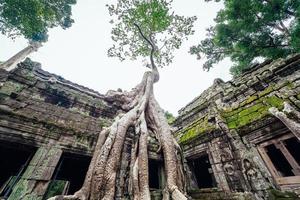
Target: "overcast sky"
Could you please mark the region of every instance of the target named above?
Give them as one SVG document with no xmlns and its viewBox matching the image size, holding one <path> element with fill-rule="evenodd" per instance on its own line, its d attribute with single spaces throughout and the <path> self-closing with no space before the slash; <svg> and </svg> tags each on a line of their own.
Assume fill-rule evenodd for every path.
<svg viewBox="0 0 300 200">
<path fill-rule="evenodd" d="M 111 0 L 78 0 L 78 2 L 73 8 L 73 18 L 76 20 L 72 27 L 67 30 L 63 30 L 59 28 L 52 29 L 49 33 L 49 41 L 37 52 L 31 55 L 30 58 L 41 63 L 43 69 L 61 76 L 69 80 L 96 90 L 104 94 L 110 89 L 118 89 L 129 90 L 139 83 L 145 69 L 140 61 L 135 62 L 131 61 L 120 62 L 117 58 L 107 58 L 107 50 L 112 44 L 110 37 L 110 31 L 109 16 L 105 6 Z M 189 47 L 197 43 L 205 37 L 205 29 L 214 23 L 213 20 L 217 12 L 223 5 L 213 2 L 207 3 L 202 0 L 174 0 L 173 7 L 177 14 L 188 16 L 196 15 L 199 18 L 195 24 L 195 34 L 187 41 L 183 45 L 180 50 L 176 51 L 173 63 L 169 66 L 161 70 L 161 77 L 160 82 L 155 85 L 155 93 L 156 97 L 163 109 L 167 110 L 176 115 L 178 110 L 183 107 L 204 90 L 211 85 L 215 78 L 222 78 L 225 82 L 231 78 L 229 72 L 230 62 L 227 60 L 219 64 L 213 69 L 208 72 L 203 71 L 202 67 L 203 61 L 197 59 L 188 53 Z M 0 34 L 0 60 L 4 61 L 23 48 L 27 46 L 26 40 L 19 38 L 14 41 L 8 39 L 4 36 Z"/>
</svg>

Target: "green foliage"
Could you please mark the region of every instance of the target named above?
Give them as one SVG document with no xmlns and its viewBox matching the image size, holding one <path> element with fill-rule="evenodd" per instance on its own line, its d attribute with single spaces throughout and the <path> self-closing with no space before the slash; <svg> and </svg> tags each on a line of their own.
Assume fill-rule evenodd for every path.
<svg viewBox="0 0 300 200">
<path fill-rule="evenodd" d="M 175 120 L 175 118 L 172 113 L 171 113 L 167 111 L 163 112 L 165 113 L 165 116 L 168 122 L 168 124 L 172 124 Z"/>
<path fill-rule="evenodd" d="M 147 0 L 142 1 L 118 0 L 117 5 L 108 5 L 109 12 L 112 17 L 111 23 L 113 24 L 112 33 L 112 40 L 114 41 L 114 45 L 108 51 L 108 56 L 113 57 L 117 57 L 122 61 L 128 58 L 134 60 L 140 57 L 146 57 L 151 55 L 151 47 L 141 35 L 137 28 L 134 24 L 138 25 L 141 29 L 142 33 L 155 45 L 154 59 L 155 63 L 162 67 L 171 63 L 173 58 L 173 51 L 181 46 L 182 42 L 188 38 L 188 36 L 194 33 L 192 29 L 196 17 L 187 17 L 176 15 L 171 10 L 171 0 Z"/>
<path fill-rule="evenodd" d="M 59 26 L 65 29 L 70 27 L 74 21 L 71 17 L 71 6 L 75 4 L 76 0 L 12 0 L 0 0 L 0 32 L 12 38 L 22 35 L 27 39 L 33 41 L 39 41 L 43 42 L 47 40 L 47 35 L 48 29 L 54 27 Z"/>
<path fill-rule="evenodd" d="M 220 10 L 215 19 L 216 25 L 207 29 L 207 38 L 201 41 L 198 45 L 191 47 L 190 53 L 197 55 L 199 60 L 204 54 L 207 60 L 204 65 L 204 69 L 209 70 L 215 64 L 222 60 L 226 57 L 230 57 L 234 64 L 231 69 L 232 75 L 238 75 L 245 69 L 249 67 L 258 61 L 264 59 L 276 59 L 280 57 L 284 57 L 292 53 L 299 52 L 300 48 L 300 1 L 296 0 L 223 0 L 224 4 L 224 9 Z"/>
</svg>

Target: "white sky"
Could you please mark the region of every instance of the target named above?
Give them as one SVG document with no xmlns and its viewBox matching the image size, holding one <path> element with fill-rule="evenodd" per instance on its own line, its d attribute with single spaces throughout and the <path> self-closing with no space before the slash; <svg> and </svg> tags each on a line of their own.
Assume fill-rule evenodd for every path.
<svg viewBox="0 0 300 200">
<path fill-rule="evenodd" d="M 106 51 L 111 45 L 110 32 L 111 30 L 109 22 L 110 18 L 105 5 L 112 1 L 106 0 L 78 0 L 77 4 L 73 7 L 73 17 L 76 21 L 71 28 L 64 30 L 57 28 L 49 31 L 49 41 L 37 52 L 31 55 L 30 58 L 41 63 L 43 69 L 61 76 L 71 81 L 88 87 L 98 91 L 104 94 L 110 89 L 118 89 L 129 90 L 139 83 L 145 69 L 140 61 L 130 61 L 121 62 L 116 58 L 108 58 Z M 178 110 L 183 107 L 204 90 L 211 85 L 215 78 L 221 78 L 225 81 L 230 80 L 229 69 L 231 64 L 229 60 L 220 63 L 208 72 L 203 71 L 202 66 L 204 60 L 198 60 L 193 56 L 188 53 L 189 47 L 197 43 L 205 37 L 205 29 L 214 23 L 213 19 L 222 5 L 214 2 L 207 3 L 202 0 L 174 0 L 173 7 L 177 14 L 188 16 L 196 15 L 198 19 L 195 24 L 196 33 L 187 40 L 179 50 L 175 52 L 175 59 L 171 65 L 161 70 L 161 77 L 159 82 L 155 86 L 155 95 L 162 108 L 176 115 Z M 23 48 L 27 46 L 27 41 L 21 38 L 13 41 L 0 34 L 0 60 L 4 61 Z"/>
</svg>

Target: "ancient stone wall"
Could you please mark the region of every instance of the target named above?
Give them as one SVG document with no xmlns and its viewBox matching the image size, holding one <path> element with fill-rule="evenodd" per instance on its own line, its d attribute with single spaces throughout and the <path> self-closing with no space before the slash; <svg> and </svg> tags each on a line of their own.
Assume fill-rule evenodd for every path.
<svg viewBox="0 0 300 200">
<path fill-rule="evenodd" d="M 179 111 L 179 115 L 173 125 L 177 130 L 175 134 L 183 149 L 187 162 L 186 167 L 189 168 L 188 162 L 199 157 L 204 154 L 208 154 L 211 167 L 211 173 L 215 180 L 217 190 L 232 192 L 247 192 L 257 199 L 266 199 L 269 194 L 267 189 L 272 188 L 299 192 L 300 186 L 300 174 L 296 171 L 293 177 L 276 177 L 270 168 L 268 161 L 262 158 L 262 144 L 267 142 L 271 139 L 287 134 L 291 134 L 287 127 L 269 112 L 269 108 L 274 107 L 283 110 L 284 102 L 288 102 L 295 109 L 299 111 L 300 107 L 300 55 L 293 55 L 286 59 L 282 59 L 274 61 L 266 61 L 265 63 L 255 66 L 240 76 L 228 82 L 224 82 L 220 79 L 216 79 L 211 87 L 206 90 L 199 96 L 186 106 Z M 294 165 L 293 169 L 297 171 L 299 166 L 292 157 L 288 157 Z M 190 182 L 190 190 L 196 189 L 194 184 Z"/>
<path fill-rule="evenodd" d="M 300 187 L 300 168 L 295 156 L 286 145 L 288 140 L 297 149 L 300 140 L 294 140 L 298 132 L 291 132 L 287 126 L 269 112 L 270 107 L 274 107 L 282 111 L 286 101 L 298 112 L 300 108 L 300 55 L 295 55 L 288 58 L 275 61 L 268 61 L 252 68 L 239 77 L 227 82 L 216 79 L 211 87 L 206 90 L 180 111 L 178 116 L 173 125 L 176 130 L 174 134 L 182 147 L 185 158 L 185 169 L 189 193 L 194 199 L 261 199 L 286 197 L 290 199 L 296 199 L 295 194 L 281 191 L 286 191 L 298 192 Z M 109 95 L 102 95 L 97 92 L 66 80 L 59 76 L 47 72 L 41 69 L 40 64 L 27 60 L 21 64 L 12 72 L 0 71 L 0 151 L 3 144 L 14 148 L 18 146 L 31 152 L 32 156 L 27 156 L 20 170 L 12 174 L 8 182 L 3 185 L 14 187 L 0 188 L 0 192 L 7 193 L 11 200 L 23 199 L 42 200 L 57 194 L 63 194 L 69 189 L 68 180 L 56 180 L 65 154 L 76 155 L 91 157 L 98 135 L 104 126 L 108 126 L 117 114 L 122 111 L 122 101 Z M 123 148 L 120 167 L 116 184 L 116 199 L 123 199 L 130 194 L 127 187 L 128 183 L 128 170 L 132 148 L 135 138 L 133 132 L 129 130 Z M 157 153 L 159 147 L 154 135 L 150 135 L 149 140 L 149 159 L 154 160 L 156 170 L 149 177 L 157 176 L 158 183 L 151 190 L 152 199 L 161 199 L 161 191 L 164 181 L 162 157 L 161 153 Z M 293 175 L 284 176 L 278 167 L 273 163 L 268 151 L 274 147 L 286 157 L 286 162 L 290 164 Z M 293 114 L 288 114 L 292 121 L 299 124 L 299 119 Z M 197 169 L 201 172 L 202 180 L 199 180 Z M 4 157 L 9 159 L 8 155 L 0 155 Z"/>
<path fill-rule="evenodd" d="M 60 180 L 56 179 L 63 167 L 66 152 L 71 157 L 83 156 L 90 158 L 94 150 L 98 135 L 104 126 L 108 127 L 112 122 L 118 113 L 123 112 L 122 107 L 123 103 L 122 100 L 109 93 L 104 95 L 80 85 L 71 82 L 61 77 L 42 70 L 40 64 L 27 59 L 27 60 L 19 64 L 15 70 L 10 72 L 4 71 L 0 71 L 0 157 L 1 155 L 1 145 L 8 146 L 17 146 L 24 145 L 23 149 L 30 149 L 32 156 L 28 157 L 18 171 L 12 172 L 11 176 L 4 188 L 0 188 L 0 195 L 3 195 L 10 200 L 41 200 L 49 197 L 67 192 L 70 183 L 68 179 Z M 123 147 L 121 164 L 118 171 L 116 185 L 116 199 L 124 199 L 124 197 L 129 195 L 128 186 L 128 180 L 129 176 L 128 172 L 130 161 L 132 148 L 132 144 L 136 142 L 134 135 L 134 130 L 129 129 L 127 134 L 126 141 Z M 157 139 L 152 134 L 149 138 L 149 158 L 158 161 L 162 160 L 162 155 L 157 153 L 158 147 Z M 156 192 L 152 192 L 153 198 L 160 199 L 161 192 L 157 189 Z M 11 159 L 9 162 L 14 163 Z M 2 160 L 5 161 L 3 156 Z"/>
<path fill-rule="evenodd" d="M 98 136 L 103 127 L 110 124 L 118 112 L 122 111 L 121 107 L 122 103 L 117 99 L 113 99 L 92 90 L 68 81 L 56 75 L 48 73 L 40 68 L 40 64 L 28 60 L 19 64 L 18 68 L 11 72 L 1 71 L 0 104 L 0 142 L 5 143 L 21 144 L 36 147 L 37 150 L 28 165 L 24 170 L 9 198 L 13 200 L 20 199 L 43 199 L 63 151 L 66 152 L 89 156 L 91 156 Z"/>
<path fill-rule="evenodd" d="M 1 134 L 0 139 L 13 141 L 17 141 L 21 143 L 29 143 L 38 146 L 54 143 L 63 149 L 88 154 L 92 152 L 95 140 L 103 126 L 109 125 L 122 105 L 122 102 L 118 102 L 117 99 L 109 99 L 102 95 L 94 91 L 70 82 L 58 76 L 42 70 L 38 64 L 28 60 L 18 65 L 20 66 L 14 71 L 9 73 L 2 71 L 1 75 L 0 102 L 1 115 L 0 128 Z"/>
</svg>

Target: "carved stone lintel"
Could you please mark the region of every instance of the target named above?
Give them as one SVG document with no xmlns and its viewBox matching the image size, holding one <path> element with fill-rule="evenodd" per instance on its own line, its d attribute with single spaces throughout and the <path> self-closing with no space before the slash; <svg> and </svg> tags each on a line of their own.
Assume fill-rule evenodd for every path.
<svg viewBox="0 0 300 200">
<path fill-rule="evenodd" d="M 300 140 L 300 125 L 299 121 L 300 117 L 300 113 L 289 104 L 290 103 L 284 102 L 284 107 L 283 111 L 279 111 L 277 108 L 273 107 L 272 106 L 269 110 L 270 113 L 276 117 L 287 126 L 292 133 Z M 289 116 L 289 115 L 293 115 L 297 118 L 296 119 Z"/>
</svg>

